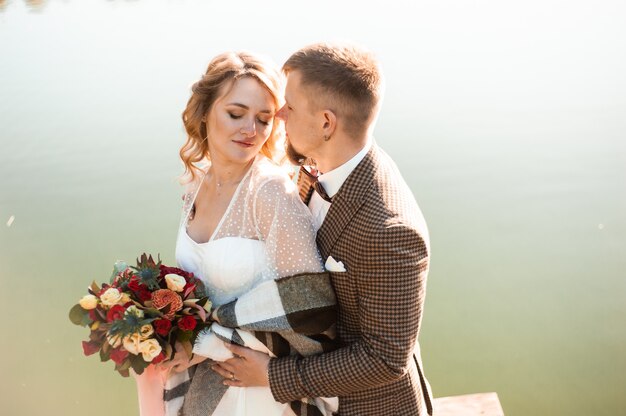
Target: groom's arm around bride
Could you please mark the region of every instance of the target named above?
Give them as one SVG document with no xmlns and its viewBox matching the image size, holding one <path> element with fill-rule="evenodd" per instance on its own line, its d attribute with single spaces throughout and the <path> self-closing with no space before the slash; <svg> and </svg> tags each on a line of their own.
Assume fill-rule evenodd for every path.
<svg viewBox="0 0 626 416">
<path fill-rule="evenodd" d="M 411 194 L 405 187 L 391 161 L 375 145 L 344 183 L 342 190 L 334 197 L 332 206 L 318 234 L 318 245 L 323 258 L 330 256 L 344 264 L 346 272 L 330 272 L 339 305 L 338 335 L 342 348 L 322 355 L 304 358 L 291 357 L 269 362 L 269 381 L 274 397 L 281 402 L 304 396 L 309 397 L 340 396 L 340 415 L 419 415 L 431 413 L 429 388 L 423 373 L 417 339 L 421 322 L 429 257 L 427 232 Z M 362 204 L 350 217 L 342 230 L 334 218 L 342 215 L 339 210 L 349 209 L 362 197 Z"/>
</svg>

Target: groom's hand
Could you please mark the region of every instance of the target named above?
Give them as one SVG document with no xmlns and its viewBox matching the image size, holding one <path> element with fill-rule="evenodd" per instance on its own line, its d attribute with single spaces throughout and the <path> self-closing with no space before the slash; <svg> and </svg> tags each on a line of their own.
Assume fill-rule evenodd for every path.
<svg viewBox="0 0 626 416">
<path fill-rule="evenodd" d="M 235 345 L 226 345 L 232 352 L 236 356 L 223 362 L 216 362 L 211 368 L 223 377 L 225 385 L 239 387 L 269 386 L 268 369 L 270 357 L 266 354 L 243 347 Z"/>
</svg>

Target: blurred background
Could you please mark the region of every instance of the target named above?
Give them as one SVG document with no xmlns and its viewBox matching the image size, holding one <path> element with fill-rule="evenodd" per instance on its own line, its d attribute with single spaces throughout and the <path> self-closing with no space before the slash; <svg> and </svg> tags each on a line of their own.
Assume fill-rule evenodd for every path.
<svg viewBox="0 0 626 416">
<path fill-rule="evenodd" d="M 174 264 L 174 245 L 181 207 L 178 150 L 185 139 L 180 117 L 194 83 L 213 56 L 226 50 L 248 50 L 268 55 L 279 65 L 296 49 L 316 41 L 351 40 L 377 53 L 386 77 L 386 96 L 375 133 L 378 144 L 394 157 L 424 212 L 431 232 L 432 260 L 421 340 L 425 369 L 436 397 L 496 391 L 507 415 L 618 415 L 626 408 L 626 44 L 626 5 L 623 1 L 532 0 L 521 2 L 494 0 L 358 1 L 268 2 L 192 0 L 58 0 L 40 1 L 0 0 L 0 402 L 5 415 L 137 415 L 134 380 L 121 378 L 110 363 L 103 365 L 96 356 L 83 357 L 80 341 L 87 338 L 87 329 L 72 325 L 66 315 L 92 280 L 107 281 L 115 259 L 133 261 L 141 252 L 160 253 L 164 262 Z"/>
</svg>

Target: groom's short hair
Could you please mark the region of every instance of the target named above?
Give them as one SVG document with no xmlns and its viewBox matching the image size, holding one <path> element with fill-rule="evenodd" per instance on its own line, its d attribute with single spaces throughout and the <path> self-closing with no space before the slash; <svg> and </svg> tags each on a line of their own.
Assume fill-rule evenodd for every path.
<svg viewBox="0 0 626 416">
<path fill-rule="evenodd" d="M 375 119 L 382 92 L 382 77 L 377 61 L 372 53 L 353 45 L 334 45 L 323 43 L 318 43 L 303 48 L 294 53 L 283 65 L 283 71 L 287 74 L 292 71 L 298 71 L 301 76 L 301 82 L 304 87 L 311 88 L 314 93 L 309 95 L 311 102 L 319 107 L 328 107 L 343 121 L 345 128 L 345 133 L 352 136 L 359 136 L 365 133 Z"/>
</svg>

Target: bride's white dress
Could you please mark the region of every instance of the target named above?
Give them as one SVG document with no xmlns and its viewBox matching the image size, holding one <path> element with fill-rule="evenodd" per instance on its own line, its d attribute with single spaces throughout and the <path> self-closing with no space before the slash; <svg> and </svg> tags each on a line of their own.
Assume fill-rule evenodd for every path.
<svg viewBox="0 0 626 416">
<path fill-rule="evenodd" d="M 228 207 L 208 242 L 195 242 L 187 232 L 191 208 L 198 193 L 200 182 L 194 184 L 185 201 L 185 206 L 176 244 L 176 259 L 179 266 L 202 280 L 208 290 L 208 296 L 215 307 L 234 300 L 262 281 L 305 272 L 318 272 L 323 270 L 315 244 L 315 236 L 309 211 L 299 200 L 297 190 L 285 174 L 263 157 L 259 156 L 238 186 Z M 269 387 L 239 388 L 230 386 L 212 415 L 245 416 L 273 416 L 294 415 L 288 405 L 275 402 Z M 200 334 L 194 346 L 194 353 L 220 362 L 233 355 L 214 334 L 221 332 L 229 338 L 230 329 L 213 324 L 211 328 Z M 252 348 L 270 354 L 269 350 L 252 335 L 241 331 L 245 342 Z"/>
</svg>

